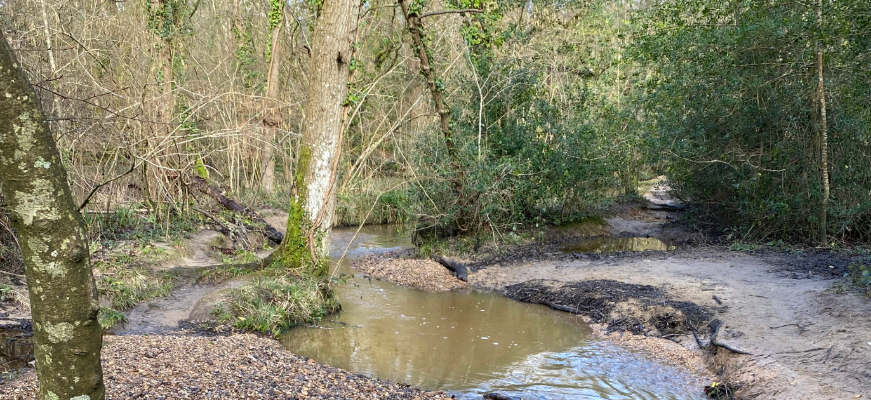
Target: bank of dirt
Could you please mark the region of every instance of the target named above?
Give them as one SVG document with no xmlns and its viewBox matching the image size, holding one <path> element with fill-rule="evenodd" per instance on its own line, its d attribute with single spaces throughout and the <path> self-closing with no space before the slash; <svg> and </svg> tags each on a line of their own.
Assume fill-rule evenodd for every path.
<svg viewBox="0 0 871 400">
<path fill-rule="evenodd" d="M 668 204 L 664 206 L 654 201 L 650 207 L 632 204 L 615 206 L 606 220 L 610 229 L 600 234 L 612 237 L 654 237 L 679 247 L 670 251 L 620 252 L 604 253 L 565 251 L 571 245 L 585 239 L 587 229 L 557 229 L 538 234 L 538 240 L 510 246 L 484 246 L 480 252 L 456 259 L 469 267 L 468 283 L 475 289 L 497 291 L 517 300 L 548 305 L 556 309 L 585 316 L 599 335 L 648 353 L 656 359 L 685 367 L 703 376 L 711 373 L 712 380 L 729 384 L 736 399 L 836 399 L 871 397 L 871 301 L 858 293 L 840 290 L 848 264 L 860 259 L 816 249 L 790 253 L 772 251 L 736 252 L 721 246 L 706 245 L 706 236 L 675 222 L 682 216 Z M 709 343 L 717 327 L 716 342 L 748 354 L 740 354 Z"/>
<path fill-rule="evenodd" d="M 112 399 L 338 399 L 446 399 L 451 397 L 442 392 L 428 392 L 402 384 L 387 382 L 321 364 L 289 352 L 276 341 L 252 335 L 239 335 L 207 337 L 183 335 L 141 336 L 105 336 L 102 357 L 107 398 Z M 37 384 L 34 370 L 27 370 L 19 379 L 9 382 L 0 382 L 0 398 L 14 400 L 37 399 Z"/>
<path fill-rule="evenodd" d="M 555 255 L 544 252 L 537 258 L 522 250 L 518 258 L 485 256 L 478 260 L 467 260 L 476 267 L 468 280 L 475 288 L 498 291 L 518 300 L 546 304 L 562 310 L 581 314 L 602 325 L 604 332 L 631 332 L 642 336 L 665 337 L 702 356 L 719 381 L 734 383 L 738 388 L 736 398 L 781 399 L 835 399 L 871 396 L 871 302 L 856 293 L 837 293 L 832 288 L 851 260 L 821 252 L 807 255 L 768 253 L 748 254 L 711 246 L 685 248 L 677 251 L 608 255 Z M 718 336 L 719 341 L 751 355 L 737 354 L 723 348 L 706 346 L 717 323 L 722 323 Z M 699 342 L 692 336 L 693 328 L 698 333 Z"/>
<path fill-rule="evenodd" d="M 352 265 L 354 269 L 371 277 L 430 292 L 441 292 L 468 288 L 468 284 L 456 278 L 453 274 L 440 264 L 432 260 L 412 258 L 404 251 L 386 253 L 370 255 Z"/>
</svg>

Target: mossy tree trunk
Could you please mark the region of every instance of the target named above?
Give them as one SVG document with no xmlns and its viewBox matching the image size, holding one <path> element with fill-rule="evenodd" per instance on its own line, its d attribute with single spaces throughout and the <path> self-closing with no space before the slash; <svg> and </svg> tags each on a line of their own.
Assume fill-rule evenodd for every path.
<svg viewBox="0 0 871 400">
<path fill-rule="evenodd" d="M 102 344 L 101 328 L 97 320 L 99 306 L 94 281 L 89 262 L 88 244 L 82 220 L 67 184 L 67 176 L 39 102 L 14 56 L 4 36 L 0 31 L 0 183 L 8 203 L 14 227 L 19 237 L 25 264 L 32 313 L 36 363 L 40 399 L 101 399 L 105 398 L 99 352 Z"/>
<path fill-rule="evenodd" d="M 312 39 L 305 123 L 303 129 L 298 164 L 293 186 L 286 234 L 278 254 L 278 262 L 285 267 L 298 269 L 304 274 L 322 276 L 328 272 L 329 236 L 336 203 L 336 179 L 342 128 L 344 121 L 352 52 L 353 30 L 356 24 L 359 2 L 355 0 L 324 0 L 319 9 Z"/>
</svg>

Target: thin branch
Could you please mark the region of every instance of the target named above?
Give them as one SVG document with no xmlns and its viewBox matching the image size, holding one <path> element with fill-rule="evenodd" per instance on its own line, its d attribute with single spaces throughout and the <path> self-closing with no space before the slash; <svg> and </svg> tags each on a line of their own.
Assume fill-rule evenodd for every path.
<svg viewBox="0 0 871 400">
<path fill-rule="evenodd" d="M 445 14 L 462 13 L 483 13 L 483 10 L 475 9 L 462 9 L 458 10 L 444 10 L 436 11 L 425 13 L 419 16 L 419 18 L 423 18 Z"/>
<path fill-rule="evenodd" d="M 131 164 L 130 169 L 123 173 L 113 178 L 103 182 L 94 187 L 88 195 L 81 204 L 78 210 L 80 211 L 86 207 L 93 195 L 100 189 L 106 185 L 131 173 L 139 165 L 135 162 Z"/>
</svg>

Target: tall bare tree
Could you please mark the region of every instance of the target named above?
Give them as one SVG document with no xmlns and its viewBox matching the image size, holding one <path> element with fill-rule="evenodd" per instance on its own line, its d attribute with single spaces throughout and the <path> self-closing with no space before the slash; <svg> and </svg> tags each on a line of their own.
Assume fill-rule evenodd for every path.
<svg viewBox="0 0 871 400">
<path fill-rule="evenodd" d="M 266 91 L 265 96 L 268 101 L 277 99 L 281 65 L 281 36 L 283 24 L 285 2 L 281 0 L 270 0 L 269 25 L 271 32 L 269 65 L 267 75 Z M 275 165 L 273 153 L 273 144 L 276 134 L 277 128 L 281 121 L 281 117 L 274 105 L 270 105 L 263 120 L 264 129 L 262 161 L 262 169 L 261 188 L 267 193 L 273 193 L 275 177 L 274 173 Z"/>
<path fill-rule="evenodd" d="M 819 229 L 819 241 L 821 245 L 826 246 L 828 241 L 827 232 L 828 224 L 827 220 L 830 192 L 828 157 L 828 139 L 826 105 L 826 95 L 824 81 L 823 48 L 818 38 L 815 44 L 816 61 L 818 84 L 820 131 L 820 161 L 822 188 L 822 192 L 819 215 L 820 224 Z M 818 22 L 822 31 L 823 19 L 823 0 L 818 0 L 817 9 Z"/>
<path fill-rule="evenodd" d="M 4 36 L 0 31 L 0 183 L 8 202 L 14 227 L 19 237 L 25 263 L 33 323 L 36 363 L 40 399 L 101 399 L 105 397 L 100 358 L 102 331 L 97 319 L 99 307 L 96 289 L 89 261 L 88 244 L 81 217 L 73 200 L 59 152 L 44 117 L 42 108 Z"/>
<path fill-rule="evenodd" d="M 312 37 L 310 75 L 307 93 L 306 115 L 302 135 L 298 165 L 293 187 L 286 234 L 278 254 L 282 263 L 290 267 L 300 267 L 315 275 L 325 274 L 328 269 L 329 235 L 335 210 L 337 171 L 344 121 L 346 113 L 353 35 L 358 16 L 359 3 L 355 0 L 324 0 L 317 12 L 317 20 Z"/>
</svg>

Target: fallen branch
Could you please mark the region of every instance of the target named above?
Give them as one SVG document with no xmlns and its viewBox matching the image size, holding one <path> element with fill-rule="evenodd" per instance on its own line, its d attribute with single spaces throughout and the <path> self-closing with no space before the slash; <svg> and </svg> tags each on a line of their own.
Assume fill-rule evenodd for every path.
<svg viewBox="0 0 871 400">
<path fill-rule="evenodd" d="M 704 347 L 699 338 L 697 330 L 695 326 L 689 321 L 688 317 L 685 316 L 685 320 L 687 324 L 691 329 L 694 338 L 696 342 L 700 349 L 704 349 Z"/>
<path fill-rule="evenodd" d="M 243 214 L 249 217 L 254 222 L 263 225 L 264 235 L 271 241 L 276 244 L 280 244 L 283 240 L 284 235 L 268 223 L 254 211 L 247 208 L 239 204 L 227 197 L 217 188 L 211 185 L 204 179 L 198 176 L 187 174 L 188 181 L 187 185 L 196 189 L 212 198 L 226 209 L 234 212 Z"/>
<path fill-rule="evenodd" d="M 483 13 L 483 10 L 477 9 L 461 9 L 457 10 L 443 10 L 426 13 L 420 15 L 419 18 L 423 18 L 440 15 L 446 14 L 457 13 Z"/>
<path fill-rule="evenodd" d="M 450 260 L 442 256 L 438 255 L 431 255 L 430 259 L 437 262 L 453 272 L 456 277 L 462 281 L 467 282 L 468 268 L 464 265 L 460 263 Z"/>
<path fill-rule="evenodd" d="M 198 207 L 193 207 L 194 209 L 202 214 L 211 220 L 221 228 L 222 232 L 228 235 L 232 232 L 229 227 L 224 224 L 221 220 L 214 215 Z"/>
<path fill-rule="evenodd" d="M 718 322 L 715 326 L 712 335 L 711 335 L 709 343 L 714 346 L 723 348 L 729 351 L 740 354 L 749 355 L 753 355 L 752 353 L 738 349 L 728 345 L 719 342 L 717 336 L 719 332 L 720 328 L 723 324 L 722 322 Z"/>
</svg>

